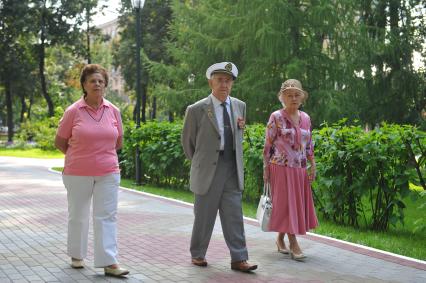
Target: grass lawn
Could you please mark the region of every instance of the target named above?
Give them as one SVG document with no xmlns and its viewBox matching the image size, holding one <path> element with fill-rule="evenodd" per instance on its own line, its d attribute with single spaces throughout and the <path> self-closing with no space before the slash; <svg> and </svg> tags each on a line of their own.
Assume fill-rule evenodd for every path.
<svg viewBox="0 0 426 283">
<path fill-rule="evenodd" d="M 57 151 L 46 151 L 36 148 L 21 149 L 0 147 L 0 156 L 12 156 L 16 157 L 37 158 L 41 158 L 50 159 L 59 158 L 63 158 L 64 156 L 61 152 Z"/>
<path fill-rule="evenodd" d="M 319 227 L 312 231 L 312 232 L 338 239 L 371 247 L 414 258 L 422 260 L 426 260 L 426 233 L 420 231 L 413 233 L 408 224 L 409 222 L 413 223 L 417 219 L 421 217 L 419 212 L 415 218 L 405 217 L 406 225 L 402 226 L 400 223 L 395 227 L 391 226 L 388 232 L 379 232 L 368 230 L 364 228 L 357 229 L 349 226 L 344 226 L 338 225 L 329 220 L 319 219 L 320 224 Z M 409 205 L 407 210 L 412 209 Z M 416 206 L 413 207 L 415 210 Z"/>
</svg>

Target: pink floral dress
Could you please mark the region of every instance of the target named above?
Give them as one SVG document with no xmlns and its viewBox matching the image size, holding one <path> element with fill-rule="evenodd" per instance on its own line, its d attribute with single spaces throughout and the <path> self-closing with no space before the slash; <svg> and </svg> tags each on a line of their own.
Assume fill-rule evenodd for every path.
<svg viewBox="0 0 426 283">
<path fill-rule="evenodd" d="M 307 231 L 316 227 L 318 223 L 314 207 L 311 188 L 307 173 L 307 160 L 314 158 L 310 117 L 304 111 L 299 111 L 300 117 L 299 125 L 295 125 L 283 109 L 282 109 L 272 113 L 266 128 L 265 141 L 263 155 L 264 163 L 269 169 L 269 179 L 272 190 L 272 196 L 273 208 L 270 223 L 270 230 L 273 231 L 294 234 L 306 234 Z"/>
</svg>

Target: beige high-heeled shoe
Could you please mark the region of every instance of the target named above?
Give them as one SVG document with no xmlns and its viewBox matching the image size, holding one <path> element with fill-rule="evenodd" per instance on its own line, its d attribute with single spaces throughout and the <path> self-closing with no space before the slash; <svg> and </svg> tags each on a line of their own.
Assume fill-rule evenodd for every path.
<svg viewBox="0 0 426 283">
<path fill-rule="evenodd" d="M 290 250 L 290 255 L 293 260 L 299 261 L 301 262 L 305 260 L 306 258 L 306 254 L 305 256 L 302 252 L 298 254 L 293 252 L 294 251 Z"/>
<path fill-rule="evenodd" d="M 283 248 L 282 249 L 278 243 L 278 241 L 276 241 L 277 251 L 280 253 L 285 254 L 289 254 L 289 250 L 285 247 Z"/>
</svg>

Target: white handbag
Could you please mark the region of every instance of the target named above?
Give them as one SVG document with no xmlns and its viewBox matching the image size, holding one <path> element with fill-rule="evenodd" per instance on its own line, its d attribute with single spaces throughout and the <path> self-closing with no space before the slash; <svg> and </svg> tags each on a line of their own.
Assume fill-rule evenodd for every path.
<svg viewBox="0 0 426 283">
<path fill-rule="evenodd" d="M 257 210 L 256 217 L 259 223 L 260 227 L 262 231 L 267 232 L 269 231 L 269 223 L 272 212 L 272 206 L 271 191 L 269 183 L 265 184 L 264 183 L 263 193 L 260 199 Z"/>
</svg>

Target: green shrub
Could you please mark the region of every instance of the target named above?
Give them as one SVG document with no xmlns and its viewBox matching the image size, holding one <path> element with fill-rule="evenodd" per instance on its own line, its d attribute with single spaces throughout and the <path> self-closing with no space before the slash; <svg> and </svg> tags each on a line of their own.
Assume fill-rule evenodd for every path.
<svg viewBox="0 0 426 283">
<path fill-rule="evenodd" d="M 421 213 L 420 213 L 418 218 L 414 221 L 415 227 L 413 231 L 414 233 L 418 232 L 422 232 L 425 233 L 426 231 L 426 220 L 423 214 Z M 418 200 L 416 199 L 420 199 L 420 205 L 417 207 L 418 211 L 424 211 L 425 208 L 426 210 L 426 191 L 422 191 L 415 194 L 415 195 L 413 199 Z"/>
<path fill-rule="evenodd" d="M 243 196 L 245 200 L 253 202 L 257 202 L 262 192 L 263 182 L 263 150 L 265 138 L 264 139 L 265 131 L 265 126 L 261 124 L 256 124 L 252 125 L 246 126 L 245 133 L 245 138 L 243 143 L 244 159 L 245 183 L 245 188 Z"/>
<path fill-rule="evenodd" d="M 405 203 L 401 200 L 410 193 L 409 187 L 410 173 L 412 169 L 412 157 L 407 147 L 407 142 L 416 150 L 415 140 L 408 139 L 422 134 L 413 127 L 384 124 L 371 131 L 365 131 L 359 126 L 346 126 L 342 120 L 341 122 L 330 127 L 325 126 L 314 134 L 316 158 L 319 178 L 314 184 L 317 208 L 326 217 L 340 223 L 358 227 L 362 218 L 365 225 L 377 230 L 387 230 L 390 224 L 395 225 L 398 221 L 403 223 Z"/>
<path fill-rule="evenodd" d="M 410 193 L 409 181 L 414 182 L 416 187 L 420 182 L 421 174 L 416 175 L 416 171 L 424 171 L 424 151 L 422 147 L 425 141 L 425 134 L 413 127 L 383 124 L 374 130 L 366 132 L 358 125 L 346 126 L 343 121 L 330 127 L 326 125 L 321 129 L 314 131 L 315 152 L 317 164 L 318 176 L 312 187 L 318 211 L 327 218 L 339 223 L 357 227 L 361 224 L 376 230 L 387 230 L 390 224 L 403 223 L 405 205 L 402 200 Z M 134 178 L 135 172 L 134 164 L 136 144 L 140 146 L 142 167 L 145 182 L 172 187 L 188 189 L 190 164 L 185 158 L 180 141 L 182 122 L 148 122 L 136 130 L 132 122 L 126 127 L 124 147 L 120 154 L 120 161 L 123 177 Z M 245 172 L 245 190 L 243 196 L 245 200 L 256 203 L 259 198 L 263 183 L 263 167 L 262 156 L 265 126 L 260 124 L 247 125 L 243 144 Z M 424 224 L 419 222 L 419 230 Z M 416 163 L 419 170 L 415 171 Z"/>
<path fill-rule="evenodd" d="M 403 200 L 410 192 L 409 186 L 425 190 L 425 172 L 426 154 L 424 146 L 426 142 L 426 134 L 414 127 L 384 124 L 371 131 L 365 131 L 358 125 L 346 125 L 344 120 L 329 127 L 325 125 L 319 130 L 313 132 L 317 165 L 317 179 L 312 186 L 317 210 L 327 218 L 339 223 L 357 227 L 361 225 L 377 230 L 387 230 L 390 225 L 394 225 L 398 222 L 403 223 L 405 205 Z M 124 142 L 123 149 L 118 153 L 123 177 L 135 179 L 135 155 L 136 145 L 140 148 L 141 169 L 144 182 L 173 188 L 188 189 L 189 180 L 190 162 L 185 158 L 180 141 L 182 122 L 147 122 L 137 129 L 132 121 L 125 124 Z M 257 203 L 263 184 L 263 167 L 262 156 L 265 126 L 260 124 L 246 126 L 244 143 L 245 189 L 243 197 L 246 201 Z M 59 120 L 63 113 L 62 109 L 56 109 L 56 116 L 35 122 L 28 121 L 22 124 L 18 136 L 21 142 L 34 141 L 37 147 L 46 150 L 54 149 L 54 138 Z M 425 222 L 419 218 L 417 230 L 424 230 Z"/>
<path fill-rule="evenodd" d="M 63 110 L 61 107 L 57 107 L 55 111 L 55 115 L 52 117 L 46 117 L 40 120 L 34 121 L 28 120 L 21 124 L 20 128 L 17 135 L 18 142 L 24 143 L 29 142 L 35 142 L 35 146 L 43 150 L 54 150 L 55 148 L 54 143 L 56 132 L 59 122 L 59 121 L 63 114 Z"/>
<path fill-rule="evenodd" d="M 189 173 L 190 163 L 185 157 L 181 146 L 180 139 L 182 127 L 182 123 L 156 122 L 149 122 L 141 125 L 140 129 L 135 129 L 133 122 L 126 130 L 124 147 L 120 154 L 121 165 L 124 176 L 130 178 L 134 178 L 135 174 L 134 162 L 136 153 L 136 147 L 138 144 L 140 151 L 140 156 L 144 181 L 159 185 L 165 185 L 180 188 L 187 186 L 189 179 Z"/>
<path fill-rule="evenodd" d="M 122 149 L 118 151 L 118 155 L 121 172 L 121 176 L 124 178 L 135 179 L 135 154 L 136 156 L 135 150 L 136 146 L 135 129 L 135 122 L 131 121 L 123 124 L 124 131 L 123 144 Z"/>
<path fill-rule="evenodd" d="M 121 171 L 123 176 L 127 178 L 135 178 L 135 167 L 136 145 L 140 146 L 140 156 L 142 164 L 142 170 L 144 181 L 150 183 L 188 189 L 189 180 L 190 162 L 185 158 L 180 140 L 181 136 L 182 126 L 181 122 L 170 123 L 168 122 L 150 122 L 141 125 L 139 129 L 135 129 L 135 124 L 132 122 L 125 127 L 125 140 L 123 148 L 119 154 Z M 243 144 L 244 152 L 245 176 L 245 185 L 244 198 L 249 201 L 257 202 L 261 191 L 263 180 L 262 176 L 263 170 L 262 154 L 264 139 L 264 131 L 265 129 L 263 125 L 253 125 L 246 128 L 245 140 Z"/>
</svg>

